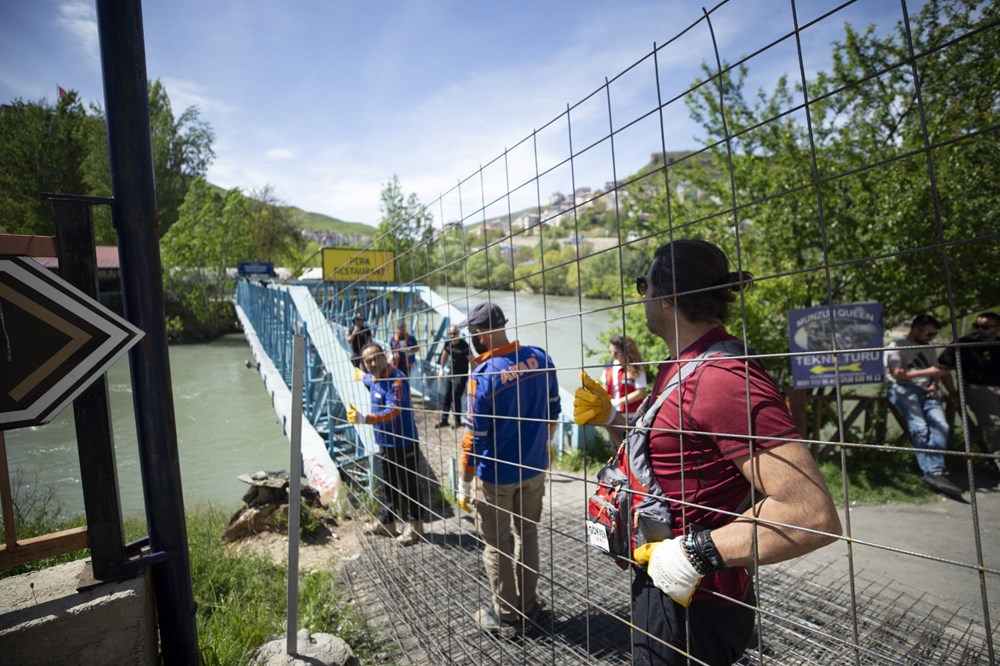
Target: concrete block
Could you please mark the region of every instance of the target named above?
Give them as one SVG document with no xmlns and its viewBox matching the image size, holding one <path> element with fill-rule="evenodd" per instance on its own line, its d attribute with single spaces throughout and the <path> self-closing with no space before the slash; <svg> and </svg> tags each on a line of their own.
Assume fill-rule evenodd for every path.
<svg viewBox="0 0 1000 666">
<path fill-rule="evenodd" d="M 86 562 L 81 560 L 18 576 L 0 579 L 0 654 L 3 662 L 25 666 L 40 665 L 155 664 L 157 647 L 154 602 L 151 584 L 146 574 L 122 582 L 102 584 L 84 592 L 77 592 L 78 581 Z"/>
</svg>

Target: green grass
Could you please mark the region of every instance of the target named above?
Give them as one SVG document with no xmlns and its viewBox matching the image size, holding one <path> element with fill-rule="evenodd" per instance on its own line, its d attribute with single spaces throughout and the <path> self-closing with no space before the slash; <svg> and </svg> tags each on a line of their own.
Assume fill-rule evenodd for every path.
<svg viewBox="0 0 1000 666">
<path fill-rule="evenodd" d="M 276 564 L 266 555 L 244 551 L 237 553 L 228 550 L 219 537 L 228 518 L 227 513 L 217 508 L 205 508 L 188 514 L 188 535 L 200 650 L 203 664 L 241 665 L 250 663 L 250 656 L 256 647 L 284 633 L 286 606 L 286 570 L 284 564 Z M 339 636 L 349 644 L 362 662 L 372 662 L 378 655 L 381 643 L 367 626 L 358 610 L 344 599 L 332 571 L 315 571 L 300 577 L 299 602 L 299 628 L 307 628 L 313 633 L 329 633 Z"/>
<path fill-rule="evenodd" d="M 849 458 L 847 475 L 849 500 L 851 504 L 871 504 L 894 503 L 921 504 L 931 502 L 936 496 L 921 483 L 917 474 L 893 465 L 886 465 L 884 456 L 869 460 Z M 839 506 L 843 506 L 844 492 L 840 460 L 830 460 L 818 463 L 820 470 L 835 502 Z"/>
<path fill-rule="evenodd" d="M 565 451 L 557 464 L 559 469 L 575 472 L 587 471 L 592 474 L 597 472 L 606 465 L 613 452 L 611 442 L 604 436 L 600 436 L 590 442 L 590 446 L 585 449 Z"/>
</svg>

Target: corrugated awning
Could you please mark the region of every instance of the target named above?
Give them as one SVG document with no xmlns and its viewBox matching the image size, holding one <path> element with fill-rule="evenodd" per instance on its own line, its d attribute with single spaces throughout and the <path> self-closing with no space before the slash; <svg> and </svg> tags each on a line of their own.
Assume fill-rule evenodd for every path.
<svg viewBox="0 0 1000 666">
<path fill-rule="evenodd" d="M 120 269 L 118 250 L 117 246 L 98 246 L 96 250 L 97 270 L 116 270 Z M 58 259 L 55 257 L 36 257 L 35 259 L 43 266 L 47 268 L 58 268 Z"/>
</svg>

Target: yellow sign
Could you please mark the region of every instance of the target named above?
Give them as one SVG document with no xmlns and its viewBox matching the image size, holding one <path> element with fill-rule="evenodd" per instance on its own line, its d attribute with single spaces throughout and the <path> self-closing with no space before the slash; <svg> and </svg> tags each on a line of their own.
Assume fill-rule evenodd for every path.
<svg viewBox="0 0 1000 666">
<path fill-rule="evenodd" d="M 394 260 L 394 252 L 379 250 L 361 250 L 345 248 L 322 248 L 323 281 L 352 282 L 391 282 L 395 281 Z"/>
</svg>

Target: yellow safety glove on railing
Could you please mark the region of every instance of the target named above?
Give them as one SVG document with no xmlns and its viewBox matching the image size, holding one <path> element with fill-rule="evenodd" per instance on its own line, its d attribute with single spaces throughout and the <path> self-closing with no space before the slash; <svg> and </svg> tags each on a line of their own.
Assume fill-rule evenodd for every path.
<svg viewBox="0 0 1000 666">
<path fill-rule="evenodd" d="M 475 504 L 475 500 L 473 494 L 472 485 L 471 481 L 460 481 L 459 482 L 457 494 L 457 504 L 462 510 L 468 513 L 472 513 Z"/>
<path fill-rule="evenodd" d="M 360 368 L 355 368 L 354 370 L 353 377 L 353 381 L 361 381 L 363 377 L 364 373 L 363 372 Z"/>
<path fill-rule="evenodd" d="M 683 550 L 681 537 L 666 541 L 647 543 L 634 550 L 633 557 L 638 564 L 647 565 L 647 572 L 656 587 L 684 607 L 688 606 L 702 577 L 695 568 Z"/>
<path fill-rule="evenodd" d="M 353 405 L 349 403 L 347 411 L 347 417 L 348 423 L 355 425 L 359 423 L 367 423 L 367 415 L 360 413 Z"/>
<path fill-rule="evenodd" d="M 614 419 L 617 413 L 611 403 L 611 398 L 603 386 L 594 380 L 585 372 L 581 371 L 580 377 L 583 383 L 582 387 L 576 389 L 574 396 L 574 420 L 576 424 L 581 425 L 589 424 L 605 426 L 610 424 Z"/>
</svg>

